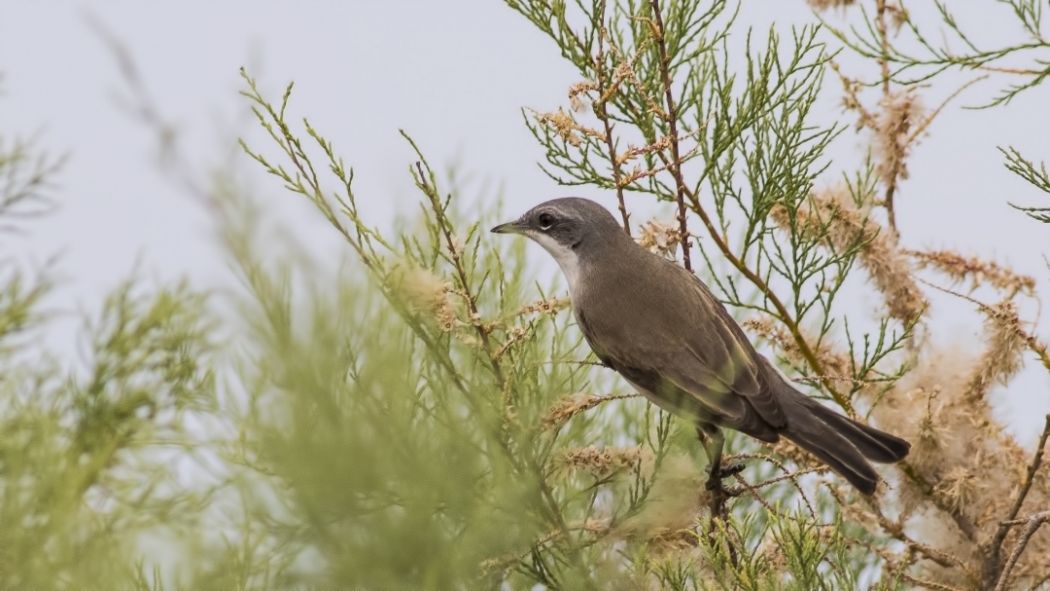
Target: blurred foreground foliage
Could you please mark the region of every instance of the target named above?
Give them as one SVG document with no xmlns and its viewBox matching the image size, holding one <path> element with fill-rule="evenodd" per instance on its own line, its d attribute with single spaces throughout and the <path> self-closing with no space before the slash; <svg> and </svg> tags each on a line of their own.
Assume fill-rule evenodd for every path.
<svg viewBox="0 0 1050 591">
<path fill-rule="evenodd" d="M 51 270 L 0 261 L 0 589 L 904 589 L 1045 587 L 1049 484 L 1040 451 L 1027 455 L 990 416 L 990 385 L 1010 382 L 1027 354 L 1050 369 L 1046 349 L 1019 318 L 1015 300 L 1035 297 L 1033 280 L 975 256 L 905 249 L 893 214 L 911 146 L 937 113 L 923 113 L 891 64 L 913 55 L 883 46 L 896 3 L 880 1 L 860 15 L 873 42 L 836 30 L 844 45 L 873 60 L 883 77 L 867 87 L 841 71 L 815 28 L 738 36 L 733 8 L 722 2 L 554 2 L 511 0 L 507 4 L 546 35 L 582 77 L 569 91 L 570 110 L 525 113 L 554 182 L 607 188 L 627 228 L 645 245 L 698 270 L 782 366 L 820 398 L 913 440 L 915 453 L 906 463 L 885 470 L 886 488 L 866 501 L 795 449 L 730 437 L 730 452 L 749 467 L 733 484 L 727 512 L 710 513 L 700 478 L 704 462 L 691 427 L 651 407 L 593 360 L 574 326 L 558 282 L 534 286 L 522 241 L 489 241 L 486 228 L 502 220 L 490 194 L 472 198 L 470 187 L 432 169 L 418 146 L 405 134 L 420 208 L 401 219 L 401 231 L 385 232 L 363 217 L 350 168 L 322 132 L 290 114 L 291 87 L 271 98 L 244 72 L 244 93 L 265 139 L 241 144 L 243 151 L 294 196 L 310 203 L 353 254 L 334 269 L 263 231 L 250 191 L 224 176 L 202 186 L 241 289 L 231 296 L 130 278 L 86 316 L 74 353 L 45 350 Z M 928 304 L 920 269 L 974 285 L 964 296 L 986 317 L 985 352 L 933 351 L 923 322 Z M 33 144 L 0 142 L 0 218 L 14 228 L 42 210 L 60 160 L 42 158 Z M 830 143 L 846 129 L 813 125 L 812 109 L 828 70 L 837 74 L 873 148 L 860 170 L 834 170 L 842 182 L 820 187 Z M 874 318 L 847 320 L 840 295 L 865 282 L 882 302 Z M 667 201 L 678 213 L 674 224 L 633 222 L 626 196 Z M 1008 168 L 1047 191 L 1045 169 L 1006 149 Z M 1002 296 L 994 305 L 974 299 L 978 285 Z M 987 63 L 990 55 L 976 54 L 941 69 Z M 881 94 L 876 112 L 865 106 L 866 90 Z M 729 66 L 738 51 L 746 65 L 740 73 Z"/>
</svg>

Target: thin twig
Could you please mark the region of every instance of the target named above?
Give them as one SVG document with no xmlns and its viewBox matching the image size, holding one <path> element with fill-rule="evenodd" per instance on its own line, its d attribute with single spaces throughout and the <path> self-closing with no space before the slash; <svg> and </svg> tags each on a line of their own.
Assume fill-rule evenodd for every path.
<svg viewBox="0 0 1050 591">
<path fill-rule="evenodd" d="M 915 540 L 906 534 L 902 522 L 889 520 L 875 501 L 869 501 L 868 505 L 881 528 L 898 540 L 906 544 L 910 550 L 932 561 L 941 566 L 949 568 L 957 568 L 964 572 L 972 579 L 976 579 L 976 574 L 965 565 L 959 558 Z"/>
<path fill-rule="evenodd" d="M 1050 352 L 1046 344 L 1042 343 L 1033 335 L 1018 327 L 1017 332 L 1018 337 L 1024 341 L 1029 350 L 1036 354 L 1044 368 L 1050 371 Z M 972 297 L 942 286 L 937 285 L 922 279 L 917 280 L 933 288 L 948 294 L 961 298 L 974 304 L 987 314 L 994 314 L 995 311 L 993 307 Z"/>
<path fill-rule="evenodd" d="M 963 92 L 971 86 L 979 82 L 988 78 L 988 75 L 984 75 L 975 78 L 965 83 L 958 88 L 947 97 L 918 125 L 906 139 L 905 145 L 909 145 L 915 141 L 932 123 L 937 116 L 941 113 L 946 106 Z"/>
<path fill-rule="evenodd" d="M 1005 578 L 1000 572 L 1003 567 L 1001 560 L 1002 546 L 1011 527 L 1016 524 L 1017 517 L 1029 493 L 1036 474 L 1041 466 L 1048 437 L 1050 433 L 1050 413 L 1045 418 L 1045 424 L 1032 459 L 1027 468 L 1025 479 L 1015 498 L 1012 506 L 1005 520 L 1000 523 L 995 534 L 986 552 L 986 557 L 983 563 L 983 577 L 986 587 L 991 586 L 991 582 Z"/>
<path fill-rule="evenodd" d="M 435 215 L 460 284 L 464 291 L 470 319 L 474 320 L 480 316 L 477 300 L 477 296 L 471 289 L 461 255 L 461 249 L 456 246 L 451 225 L 446 215 L 436 188 L 433 183 L 432 174 L 428 166 L 424 169 L 424 163 L 416 161 L 415 166 L 418 176 L 416 184 L 419 189 L 428 197 Z M 502 391 L 504 384 L 504 379 L 499 359 L 501 354 L 494 349 L 488 332 L 483 325 L 476 322 L 472 322 L 476 332 L 488 357 L 491 368 Z"/>
<path fill-rule="evenodd" d="M 886 19 L 887 5 L 887 0 L 876 0 L 877 9 L 877 16 L 876 25 L 879 38 L 881 52 L 878 60 L 881 71 L 881 80 L 884 108 L 889 108 L 888 103 L 891 92 L 890 81 L 889 54 L 890 50 Z M 897 181 L 903 166 L 903 157 L 893 159 L 893 168 L 890 172 L 888 184 L 885 197 L 882 203 L 887 213 L 888 224 L 894 235 L 898 237 L 899 233 L 896 222 L 894 199 L 897 188 Z"/>
<path fill-rule="evenodd" d="M 599 98 L 593 105 L 593 110 L 597 118 L 602 122 L 604 130 L 604 139 L 610 160 L 616 192 L 619 211 L 621 215 L 625 232 L 630 236 L 629 214 L 625 206 L 624 191 L 621 183 L 622 171 L 619 159 L 616 152 L 613 134 L 613 127 L 607 109 L 607 93 L 609 85 L 605 69 L 605 57 L 604 44 L 606 36 L 605 22 L 606 0 L 600 0 L 598 11 L 600 22 L 598 33 L 598 52 L 594 59 L 594 68 L 596 74 Z"/>
<path fill-rule="evenodd" d="M 890 50 L 889 46 L 888 31 L 886 20 L 887 4 L 886 0 L 876 0 L 876 10 L 877 20 L 876 25 L 879 38 L 881 54 L 878 61 L 880 65 L 882 90 L 885 97 L 890 93 L 890 81 L 889 56 Z"/>
<path fill-rule="evenodd" d="M 1011 525 L 1023 523 L 1027 524 L 1022 532 L 1018 541 L 1005 566 L 994 589 L 996 591 L 1006 591 L 1011 572 L 1018 561 L 1026 546 L 1029 541 L 1034 535 L 1041 525 L 1050 520 L 1050 511 L 1043 511 L 1035 514 L 1023 520 L 1016 520 L 1009 522 L 1004 522 Z"/>
<path fill-rule="evenodd" d="M 670 71 L 670 58 L 667 51 L 665 39 L 665 30 L 662 18 L 659 0 L 650 0 L 655 28 L 655 34 L 660 61 L 660 70 L 664 92 L 667 111 L 666 115 L 671 139 L 670 145 L 673 164 L 669 169 L 674 177 L 677 189 L 676 194 L 679 228 L 681 236 L 681 246 L 683 253 L 683 265 L 688 270 L 692 271 L 690 251 L 689 233 L 687 224 L 685 199 L 686 187 L 681 170 L 682 161 L 680 156 L 677 126 L 677 106 L 674 100 L 672 82 Z"/>
</svg>

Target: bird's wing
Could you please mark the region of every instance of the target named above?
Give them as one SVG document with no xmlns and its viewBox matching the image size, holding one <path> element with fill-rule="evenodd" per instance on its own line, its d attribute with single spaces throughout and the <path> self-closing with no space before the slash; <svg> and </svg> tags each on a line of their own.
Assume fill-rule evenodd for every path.
<svg viewBox="0 0 1050 591">
<path fill-rule="evenodd" d="M 742 331 L 722 305 L 695 275 L 673 263 L 645 253 L 646 257 L 634 261 L 630 273 L 594 277 L 574 298 L 574 309 L 579 324 L 593 350 L 608 365 L 671 407 L 693 414 L 702 410 L 723 417 L 729 425 L 747 425 L 760 422 L 778 429 L 786 424 L 783 412 L 766 383 L 767 368 Z M 636 281 L 638 274 L 645 276 L 671 277 L 657 285 Z M 618 310 L 617 314 L 589 312 L 597 309 Z M 662 268 L 645 269 L 646 265 L 667 265 Z"/>
<path fill-rule="evenodd" d="M 688 309 L 691 313 L 685 318 L 667 320 L 679 324 L 677 334 L 683 335 L 681 346 L 674 348 L 658 369 L 662 376 L 695 396 L 705 403 L 723 412 L 742 409 L 746 415 L 748 408 L 733 400 L 736 396 L 745 399 L 764 421 L 775 428 L 785 425 L 785 417 L 763 374 L 766 370 L 758 354 L 750 344 L 746 336 L 723 306 L 697 277 L 688 271 L 681 270 L 692 278 L 689 291 L 681 296 L 691 302 L 691 306 L 674 306 L 676 310 Z M 741 421 L 747 417 L 738 415 L 730 417 Z"/>
</svg>

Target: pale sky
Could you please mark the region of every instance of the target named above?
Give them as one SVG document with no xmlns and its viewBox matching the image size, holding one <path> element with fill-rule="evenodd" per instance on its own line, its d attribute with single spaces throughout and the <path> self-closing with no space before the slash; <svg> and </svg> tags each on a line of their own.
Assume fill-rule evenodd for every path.
<svg viewBox="0 0 1050 591">
<path fill-rule="evenodd" d="M 206 211 L 158 170 L 152 136 L 117 101 L 124 88 L 115 59 L 88 21 L 100 23 L 127 46 L 163 116 L 179 125 L 181 147 L 203 169 L 229 155 L 230 139 L 249 130 L 237 68 L 248 65 L 269 94 L 276 95 L 290 79 L 295 81 L 294 113 L 308 116 L 356 169 L 360 199 L 367 215 L 381 225 L 413 207 L 417 199 L 406 170 L 413 155 L 396 131 L 402 127 L 414 136 L 437 167 L 455 163 L 465 172 L 502 186 L 507 210 L 514 214 L 550 197 L 574 194 L 593 197 L 611 206 L 612 198 L 599 192 L 558 188 L 535 167 L 542 153 L 522 123 L 521 107 L 550 110 L 567 105 L 566 91 L 578 78 L 549 41 L 522 18 L 498 1 L 269 1 L 97 2 L 0 0 L 0 128 L 4 137 L 39 133 L 40 145 L 71 156 L 52 194 L 61 206 L 55 215 L 32 223 L 24 236 L 0 236 L 4 249 L 22 261 L 40 261 L 62 252 L 58 268 L 65 283 L 48 305 L 61 313 L 96 308 L 102 296 L 137 265 L 149 278 L 174 279 L 187 275 L 202 287 L 228 284 L 229 271 Z M 1005 202 L 1036 203 L 1043 197 L 1004 169 L 995 146 L 1013 145 L 1035 159 L 1050 159 L 1050 84 L 1021 96 L 1007 107 L 989 111 L 961 110 L 993 92 L 1000 80 L 983 83 L 946 110 L 908 162 L 913 173 L 900 189 L 897 215 L 906 246 L 914 248 L 950 248 L 999 260 L 1038 278 L 1041 293 L 1050 295 L 1050 273 L 1042 256 L 1050 253 L 1050 229 L 1010 209 Z M 1031 367 L 1001 399 L 1005 419 L 1026 441 L 1034 435 L 1050 402 L 1050 377 Z M 320 251 L 341 246 L 306 206 L 292 206 L 276 184 L 261 177 L 255 183 L 263 199 L 300 239 Z M 749 0 L 740 18 L 763 31 L 771 21 L 783 26 L 812 22 L 812 13 L 802 0 Z M 980 323 L 967 306 L 937 298 L 936 333 L 944 339 L 978 343 Z M 963 24 L 990 44 L 1017 36 L 1012 22 L 987 8 L 959 12 Z M 836 175 L 856 164 L 864 145 L 848 133 L 830 155 Z M 838 82 L 830 77 L 819 115 L 824 122 L 846 120 L 838 107 Z M 928 105 L 935 105 L 966 78 L 956 76 L 922 91 Z M 928 7 L 911 6 L 920 22 L 929 22 Z M 1038 333 L 1050 341 L 1049 323 L 1042 321 Z M 846 68 L 858 63 L 847 56 L 841 60 Z M 537 268 L 554 273 L 553 264 Z"/>
</svg>

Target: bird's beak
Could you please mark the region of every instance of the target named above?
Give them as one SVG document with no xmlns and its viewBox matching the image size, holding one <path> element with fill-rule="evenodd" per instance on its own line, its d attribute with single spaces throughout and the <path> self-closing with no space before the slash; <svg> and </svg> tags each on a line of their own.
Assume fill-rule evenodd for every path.
<svg viewBox="0 0 1050 591">
<path fill-rule="evenodd" d="M 492 228 L 490 232 L 494 233 L 505 234 L 511 233 L 516 234 L 523 234 L 524 226 L 519 220 L 498 225 Z"/>
</svg>

